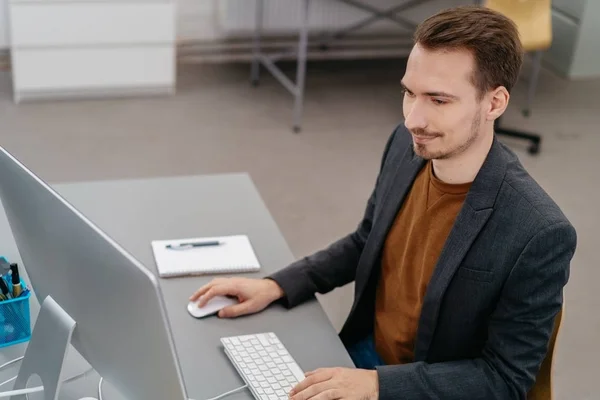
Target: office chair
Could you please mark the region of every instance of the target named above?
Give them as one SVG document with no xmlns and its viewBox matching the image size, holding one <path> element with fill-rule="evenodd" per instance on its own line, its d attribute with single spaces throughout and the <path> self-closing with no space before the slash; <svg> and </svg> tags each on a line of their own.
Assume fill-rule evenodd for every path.
<svg viewBox="0 0 600 400">
<path fill-rule="evenodd" d="M 554 354 L 555 353 L 556 343 L 562 320 L 564 308 L 564 304 L 562 310 L 560 310 L 555 319 L 553 332 L 549 342 L 548 351 L 546 356 L 537 375 L 535 384 L 529 392 L 526 400 L 554 400 L 553 391 L 552 378 Z"/>
<path fill-rule="evenodd" d="M 501 13 L 513 20 L 517 26 L 525 52 L 533 53 L 533 61 L 526 106 L 523 110 L 525 117 L 529 116 L 541 66 L 543 50 L 550 47 L 552 40 L 552 29 L 551 0 L 485 0 L 484 6 Z M 538 154 L 541 142 L 541 135 L 508 129 L 501 127 L 501 117 L 495 123 L 495 130 L 498 134 L 530 141 L 531 145 L 528 150 L 530 154 Z"/>
</svg>

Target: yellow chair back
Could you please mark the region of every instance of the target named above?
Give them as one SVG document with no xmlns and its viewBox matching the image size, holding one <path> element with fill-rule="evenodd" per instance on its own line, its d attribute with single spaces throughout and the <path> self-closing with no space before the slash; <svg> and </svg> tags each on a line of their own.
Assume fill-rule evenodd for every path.
<svg viewBox="0 0 600 400">
<path fill-rule="evenodd" d="M 514 21 L 518 28 L 524 49 L 527 52 L 547 49 L 551 45 L 552 39 L 552 27 L 551 0 L 486 0 L 484 4 L 489 8 L 505 15 Z"/>
<path fill-rule="evenodd" d="M 550 339 L 547 355 L 542 364 L 539 372 L 537 376 L 536 382 L 528 394 L 527 400 L 553 400 L 553 393 L 552 376 L 553 362 L 556 342 L 562 320 L 564 307 L 556 316 L 555 320 L 553 333 Z"/>
</svg>

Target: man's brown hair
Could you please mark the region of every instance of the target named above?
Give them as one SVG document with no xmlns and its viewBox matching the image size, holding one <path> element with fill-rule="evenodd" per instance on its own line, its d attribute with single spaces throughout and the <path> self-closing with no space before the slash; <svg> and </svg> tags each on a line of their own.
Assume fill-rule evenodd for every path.
<svg viewBox="0 0 600 400">
<path fill-rule="evenodd" d="M 454 50 L 465 49 L 473 54 L 475 62 L 475 69 L 472 79 L 480 98 L 488 91 L 503 86 L 510 92 L 517 80 L 523 60 L 523 50 L 517 27 L 512 20 L 500 13 L 481 6 L 462 6 L 441 11 L 422 22 L 417 29 L 414 36 L 415 43 L 429 50 Z"/>
</svg>

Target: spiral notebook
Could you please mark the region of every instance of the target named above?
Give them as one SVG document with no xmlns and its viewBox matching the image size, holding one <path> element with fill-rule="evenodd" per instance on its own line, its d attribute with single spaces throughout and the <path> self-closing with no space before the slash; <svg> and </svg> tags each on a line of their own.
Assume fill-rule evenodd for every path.
<svg viewBox="0 0 600 400">
<path fill-rule="evenodd" d="M 246 235 L 234 235 L 230 236 L 195 238 L 188 238 L 173 240 L 156 240 L 151 243 L 159 275 L 164 278 L 171 277 L 210 274 L 251 272 L 260 270 L 260 265 L 249 239 Z M 212 243 L 218 241 L 218 245 L 213 244 L 199 247 L 177 247 L 183 244 L 196 243 Z"/>
</svg>

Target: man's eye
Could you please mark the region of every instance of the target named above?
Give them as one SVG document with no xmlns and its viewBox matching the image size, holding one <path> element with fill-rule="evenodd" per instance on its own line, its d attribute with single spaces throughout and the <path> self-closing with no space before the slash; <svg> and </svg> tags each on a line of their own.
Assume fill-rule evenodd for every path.
<svg viewBox="0 0 600 400">
<path fill-rule="evenodd" d="M 409 97 L 414 97 L 414 93 L 411 92 L 406 89 L 403 89 L 404 94 L 408 96 Z"/>
<path fill-rule="evenodd" d="M 438 99 L 433 99 L 431 100 L 435 103 L 434 104 L 438 105 L 442 105 L 448 103 L 444 100 Z"/>
</svg>

